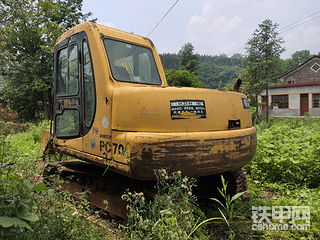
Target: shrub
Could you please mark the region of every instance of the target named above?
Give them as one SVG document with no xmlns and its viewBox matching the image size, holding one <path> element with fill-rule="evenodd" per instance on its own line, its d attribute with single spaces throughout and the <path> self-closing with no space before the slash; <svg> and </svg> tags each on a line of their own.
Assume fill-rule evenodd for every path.
<svg viewBox="0 0 320 240">
<path fill-rule="evenodd" d="M 32 184 L 30 180 L 26 179 L 20 179 L 11 167 L 5 167 L 1 166 L 0 171 L 0 226 L 7 228 L 16 227 L 20 229 L 20 231 L 27 229 L 31 230 L 31 223 L 39 220 L 38 215 L 31 212 L 37 207 L 30 199 L 33 191 L 43 191 L 47 190 L 44 183 L 40 183 L 36 185 Z"/>
<path fill-rule="evenodd" d="M 275 122 L 274 125 L 261 131 L 258 136 L 258 145 L 256 155 L 253 161 L 244 167 L 248 174 L 252 174 L 255 180 L 259 180 L 273 183 L 277 182 L 282 183 L 290 183 L 296 185 L 314 188 L 320 185 L 320 121 L 316 120 L 286 119 L 281 121 Z"/>
</svg>

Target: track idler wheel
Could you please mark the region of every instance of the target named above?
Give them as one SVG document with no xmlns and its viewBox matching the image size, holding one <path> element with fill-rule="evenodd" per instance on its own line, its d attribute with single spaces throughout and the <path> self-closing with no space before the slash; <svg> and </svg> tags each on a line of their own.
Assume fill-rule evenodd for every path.
<svg viewBox="0 0 320 240">
<path fill-rule="evenodd" d="M 247 176 L 243 168 L 237 168 L 239 169 L 232 170 L 231 173 L 235 179 L 236 189 L 236 193 L 245 192 L 248 190 Z"/>
<path fill-rule="evenodd" d="M 197 196 L 200 204 L 202 203 L 206 204 L 209 198 L 214 198 L 223 199 L 218 189 L 222 189 L 221 174 L 217 174 L 209 176 L 197 178 L 197 186 L 194 190 L 195 195 Z M 225 182 L 227 182 L 227 191 L 231 196 L 231 197 L 238 193 L 242 192 L 246 192 L 248 188 L 247 180 L 247 176 L 242 167 L 234 170 L 226 172 L 222 174 L 224 178 Z M 244 199 L 246 198 L 244 193 L 241 198 Z"/>
</svg>

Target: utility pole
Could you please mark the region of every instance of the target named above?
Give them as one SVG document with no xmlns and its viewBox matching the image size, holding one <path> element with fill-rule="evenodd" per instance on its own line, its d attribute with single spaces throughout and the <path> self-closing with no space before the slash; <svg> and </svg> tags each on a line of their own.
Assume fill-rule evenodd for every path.
<svg viewBox="0 0 320 240">
<path fill-rule="evenodd" d="M 265 40 L 266 42 L 265 56 L 266 64 L 265 62 L 266 68 L 266 96 L 267 100 L 266 113 L 266 121 L 268 124 L 269 114 L 269 105 L 268 88 L 268 50 L 269 52 L 268 45 L 268 37 L 269 39 L 268 33 Z"/>
<path fill-rule="evenodd" d="M 267 78 L 266 81 L 266 85 L 267 83 L 266 88 L 266 95 L 267 101 L 266 116 L 266 121 L 268 124 L 269 112 L 269 105 L 268 90 L 268 71 L 266 77 Z"/>
</svg>

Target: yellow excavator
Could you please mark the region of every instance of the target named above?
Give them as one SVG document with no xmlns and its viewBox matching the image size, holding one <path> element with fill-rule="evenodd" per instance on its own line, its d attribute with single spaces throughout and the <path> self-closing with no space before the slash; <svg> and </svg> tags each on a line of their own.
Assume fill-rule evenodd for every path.
<svg viewBox="0 0 320 240">
<path fill-rule="evenodd" d="M 73 157 L 87 163 L 87 167 L 95 166 L 139 181 L 155 180 L 154 169 L 168 168 L 171 172 L 178 171 L 190 177 L 201 177 L 214 175 L 238 169 L 251 161 L 255 154 L 257 143 L 256 130 L 252 125 L 251 113 L 247 97 L 237 91 L 241 81 L 236 82 L 234 91 L 226 91 L 168 86 L 160 59 L 155 47 L 150 39 L 121 31 L 90 22 L 86 22 L 72 28 L 58 38 L 54 49 L 53 70 L 52 129 L 42 132 L 42 150 L 45 155 L 57 153 Z"/>
</svg>

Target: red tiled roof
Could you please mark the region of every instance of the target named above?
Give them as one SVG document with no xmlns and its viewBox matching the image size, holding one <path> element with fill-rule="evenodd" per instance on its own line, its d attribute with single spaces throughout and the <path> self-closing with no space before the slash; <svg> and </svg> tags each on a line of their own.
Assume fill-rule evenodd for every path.
<svg viewBox="0 0 320 240">
<path fill-rule="evenodd" d="M 270 85 L 267 87 L 272 88 L 279 88 L 292 87 L 307 86 L 316 85 L 320 85 L 320 82 L 309 82 L 307 83 L 300 83 L 290 84 L 274 85 Z"/>
<path fill-rule="evenodd" d="M 308 62 L 315 58 L 320 58 L 320 56 L 316 55 L 313 55 L 312 57 L 307 60 L 303 63 L 300 64 L 300 65 L 286 73 L 279 77 L 279 79 L 280 79 L 286 76 L 287 75 L 288 75 L 294 72 L 300 68 Z"/>
</svg>

